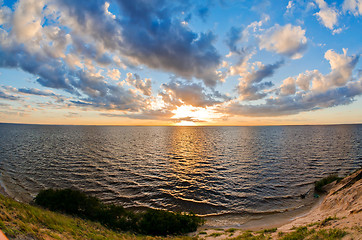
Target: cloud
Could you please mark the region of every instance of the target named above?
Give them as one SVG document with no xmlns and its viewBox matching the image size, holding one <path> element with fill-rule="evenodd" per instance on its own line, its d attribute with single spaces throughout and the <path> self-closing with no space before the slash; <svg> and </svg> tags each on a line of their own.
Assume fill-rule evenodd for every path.
<svg viewBox="0 0 362 240">
<path fill-rule="evenodd" d="M 109 69 L 107 73 L 107 76 L 111 78 L 111 79 L 116 81 L 119 80 L 120 76 L 121 76 L 121 72 L 117 69 Z"/>
<path fill-rule="evenodd" d="M 307 94 L 303 94 L 299 93 L 292 96 L 286 96 L 275 99 L 267 99 L 265 104 L 255 105 L 245 105 L 238 103 L 234 103 L 229 106 L 228 111 L 230 114 L 247 116 L 252 117 L 267 117 L 297 114 L 301 112 L 311 111 L 321 109 L 342 105 L 346 105 L 352 103 L 354 97 L 362 94 L 362 80 L 355 82 L 351 82 L 342 87 L 330 89 L 325 92 L 310 92 Z"/>
<path fill-rule="evenodd" d="M 20 93 L 29 94 L 31 95 L 46 96 L 59 97 L 59 95 L 58 95 L 53 92 L 49 90 L 41 90 L 34 88 L 19 88 L 17 91 Z"/>
<path fill-rule="evenodd" d="M 255 105 L 249 104 L 245 104 L 235 101 L 231 102 L 225 110 L 219 109 L 219 111 L 225 111 L 232 115 L 239 115 L 255 117 L 276 116 L 296 114 L 303 112 L 333 107 L 336 106 L 349 104 L 353 102 L 355 97 L 362 95 L 362 79 L 354 80 L 352 72 L 358 62 L 359 56 L 347 56 L 347 52 L 344 48 L 344 54 L 339 54 L 330 49 L 325 53 L 325 57 L 329 62 L 332 70 L 326 75 L 321 74 L 318 70 L 308 71 L 299 75 L 295 78 L 291 77 L 284 80 L 282 85 L 277 90 L 278 95 L 265 100 L 265 103 Z"/>
<path fill-rule="evenodd" d="M 290 24 L 283 26 L 276 25 L 270 29 L 264 34 L 259 37 L 260 41 L 259 45 L 260 49 L 265 49 L 269 51 L 273 51 L 280 54 L 284 55 L 293 59 L 298 59 L 302 57 L 305 50 L 307 46 L 307 39 L 305 36 L 305 31 L 299 26 L 293 26 Z"/>
<path fill-rule="evenodd" d="M 19 100 L 20 98 L 18 96 L 12 95 L 8 93 L 3 91 L 0 89 L 0 97 L 1 99 L 12 100 Z"/>
<path fill-rule="evenodd" d="M 173 81 L 167 84 L 163 84 L 162 87 L 164 91 L 160 93 L 163 99 L 166 103 L 178 106 L 183 105 L 191 105 L 195 107 L 203 107 L 210 106 L 221 103 L 225 100 L 229 100 L 230 98 L 216 91 L 212 91 L 212 93 L 206 93 L 206 90 L 199 84 L 195 83 L 185 84 L 179 81 Z"/>
<path fill-rule="evenodd" d="M 360 0 L 345 0 L 342 5 L 344 13 L 345 12 L 349 12 L 356 16 L 362 15 L 362 1 Z"/>
<path fill-rule="evenodd" d="M 76 118 L 82 116 L 78 113 L 74 112 L 68 112 L 68 113 L 64 115 L 64 117 L 69 118 Z"/>
<path fill-rule="evenodd" d="M 259 62 L 254 63 L 250 72 L 249 71 L 241 73 L 241 77 L 239 80 L 239 84 L 237 88 L 239 94 L 242 100 L 256 100 L 266 97 L 267 93 L 261 91 L 265 89 L 273 86 L 273 82 L 267 82 L 261 83 L 261 81 L 268 77 L 270 77 L 274 74 L 275 70 L 279 68 L 283 65 L 284 61 L 278 61 L 277 63 L 265 65 Z"/>
<path fill-rule="evenodd" d="M 151 79 L 147 78 L 146 77 L 143 81 L 138 74 L 127 73 L 127 76 L 126 81 L 129 85 L 134 86 L 137 90 L 141 91 L 143 95 L 148 96 L 150 96 L 152 93 Z"/>
<path fill-rule="evenodd" d="M 240 54 L 242 53 L 240 49 L 238 49 L 237 44 L 238 42 L 242 40 L 242 28 L 240 28 L 232 27 L 229 31 L 226 36 L 227 37 L 225 42 L 229 48 L 231 53 L 236 53 Z"/>
<path fill-rule="evenodd" d="M 63 24 L 71 25 L 72 34 L 76 34 L 82 30 L 83 34 L 90 36 L 96 43 L 101 43 L 104 48 L 117 52 L 131 63 L 137 65 L 142 64 L 152 68 L 173 73 L 185 78 L 190 79 L 194 77 L 203 80 L 206 85 L 211 86 L 215 86 L 220 79 L 216 71 L 221 61 L 220 56 L 213 44 L 215 37 L 211 32 L 201 33 L 197 33 L 193 31 L 181 22 L 180 12 L 189 8 L 188 4 L 182 2 L 148 1 L 139 0 L 135 1 L 121 0 L 115 1 L 119 5 L 121 13 L 121 19 L 105 18 L 104 7 L 103 9 L 104 1 L 94 1 L 88 2 L 61 0 L 60 7 L 63 11 L 60 20 Z"/>
<path fill-rule="evenodd" d="M 280 94 L 283 95 L 291 95 L 295 94 L 296 90 L 296 82 L 294 78 L 290 77 L 284 80 L 282 85 L 280 87 Z"/>
<path fill-rule="evenodd" d="M 30 0 L 26 1 L 19 1 L 17 4 L 16 9 L 13 15 L 12 21 L 12 25 L 13 29 L 12 31 L 15 35 L 17 41 L 23 43 L 32 39 L 35 37 L 40 37 L 40 31 L 42 28 L 41 19 L 42 21 L 42 12 L 45 2 L 41 0 Z"/>
<path fill-rule="evenodd" d="M 316 15 L 318 18 L 318 19 L 323 25 L 331 30 L 333 30 L 335 25 L 337 25 L 338 21 L 338 13 L 335 9 L 328 7 L 328 4 L 323 0 L 315 0 L 315 1 L 318 5 L 320 9 L 320 11 L 316 13 Z"/>
</svg>

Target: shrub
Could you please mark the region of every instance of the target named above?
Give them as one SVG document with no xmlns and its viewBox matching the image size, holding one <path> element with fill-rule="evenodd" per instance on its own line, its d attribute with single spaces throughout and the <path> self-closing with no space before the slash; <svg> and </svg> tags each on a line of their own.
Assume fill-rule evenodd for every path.
<svg viewBox="0 0 362 240">
<path fill-rule="evenodd" d="M 330 183 L 331 183 L 336 180 L 338 181 L 342 179 L 343 178 L 338 177 L 338 175 L 334 174 L 332 175 L 330 175 L 320 180 L 315 182 L 315 191 L 321 193 L 323 193 L 324 192 L 323 187 L 324 186 Z"/>
<path fill-rule="evenodd" d="M 202 218 L 198 217 L 191 213 L 187 214 L 169 212 L 165 211 L 157 210 L 150 209 L 145 212 L 139 224 L 140 229 L 143 233 L 147 234 L 156 235 L 183 234 L 189 232 L 196 231 L 198 226 L 202 225 L 204 221 Z"/>
<path fill-rule="evenodd" d="M 196 231 L 198 226 L 200 226 L 204 223 L 203 219 L 191 213 L 184 214 L 152 209 L 140 213 L 136 213 L 125 209 L 121 206 L 112 204 L 104 204 L 97 198 L 89 196 L 82 192 L 70 189 L 61 189 L 57 190 L 50 189 L 40 191 L 34 200 L 35 204 L 51 210 L 74 215 L 82 218 L 100 222 L 102 224 L 114 230 L 129 231 L 152 235 L 164 235 L 183 234 L 189 232 Z"/>
</svg>

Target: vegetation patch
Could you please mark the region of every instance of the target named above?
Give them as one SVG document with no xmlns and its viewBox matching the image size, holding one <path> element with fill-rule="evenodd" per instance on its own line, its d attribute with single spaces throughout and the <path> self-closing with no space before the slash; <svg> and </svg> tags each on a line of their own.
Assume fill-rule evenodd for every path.
<svg viewBox="0 0 362 240">
<path fill-rule="evenodd" d="M 320 226 L 324 226 L 327 225 L 328 222 L 333 220 L 337 220 L 340 218 L 334 217 L 328 217 L 324 219 L 320 224 Z"/>
<path fill-rule="evenodd" d="M 339 176 L 335 174 L 333 174 L 321 179 L 321 180 L 315 182 L 315 191 L 319 193 L 324 193 L 325 191 L 323 189 L 324 186 L 337 180 L 338 181 L 339 181 L 344 178 L 337 177 Z"/>
<path fill-rule="evenodd" d="M 203 219 L 191 213 L 175 213 L 166 211 L 150 209 L 144 212 L 133 212 L 125 209 L 121 206 L 110 204 L 105 204 L 95 197 L 89 196 L 82 192 L 70 189 L 61 189 L 57 190 L 51 189 L 43 190 L 38 194 L 34 200 L 35 204 L 51 210 L 73 215 L 81 218 L 99 222 L 103 225 L 117 231 L 130 231 L 143 234 L 152 235 L 158 235 L 162 236 L 180 234 L 196 231 L 198 226 L 200 226 L 204 223 Z"/>
<path fill-rule="evenodd" d="M 277 228 L 272 228 L 268 229 L 265 229 L 261 231 L 258 232 L 262 233 L 272 233 L 277 231 Z"/>
<path fill-rule="evenodd" d="M 347 232 L 337 228 L 329 229 L 322 229 L 317 231 L 316 229 L 312 228 L 313 229 L 308 229 L 308 227 L 304 226 L 302 227 L 296 228 L 295 231 L 289 233 L 285 233 L 279 232 L 278 235 L 279 239 L 284 240 L 300 240 L 304 239 L 317 240 L 321 239 L 326 240 L 333 240 L 342 239 L 346 234 L 347 236 Z"/>
</svg>

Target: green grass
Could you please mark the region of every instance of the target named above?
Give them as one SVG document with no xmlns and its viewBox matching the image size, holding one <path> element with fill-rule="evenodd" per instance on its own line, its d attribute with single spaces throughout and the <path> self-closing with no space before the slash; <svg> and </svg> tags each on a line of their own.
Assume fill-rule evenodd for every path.
<svg viewBox="0 0 362 240">
<path fill-rule="evenodd" d="M 119 232 L 108 229 L 99 223 L 81 219 L 76 217 L 72 217 L 68 215 L 57 213 L 24 203 L 20 203 L 0 194 L 0 229 L 11 239 L 15 238 L 24 239 L 92 239 L 96 240 L 117 239 L 182 239 L 194 239 L 186 236 L 164 237 L 161 238 L 142 235 L 138 235 L 127 232 Z"/>
<path fill-rule="evenodd" d="M 342 239 L 345 235 L 349 234 L 345 231 L 337 228 L 329 229 L 321 229 L 317 230 L 313 228 L 312 229 L 308 229 L 307 225 L 302 227 L 296 228 L 295 231 L 288 233 L 282 233 L 280 232 L 278 233 L 279 239 L 284 240 L 301 240 L 305 239 L 312 240 L 335 240 Z"/>
<path fill-rule="evenodd" d="M 321 179 L 321 180 L 315 182 L 315 191 L 319 193 L 324 193 L 325 191 L 323 189 L 324 186 L 337 180 L 338 181 L 339 181 L 344 178 L 337 177 L 339 176 L 335 174 L 333 174 Z"/>
<path fill-rule="evenodd" d="M 175 213 L 166 211 L 150 209 L 143 212 L 136 212 L 125 209 L 121 206 L 112 204 L 105 204 L 95 197 L 89 196 L 82 192 L 70 189 L 50 189 L 40 191 L 34 201 L 38 205 L 51 210 L 69 214 L 85 219 L 96 221 L 109 228 L 119 231 L 131 231 L 137 233 L 149 235 L 160 236 L 183 234 L 196 231 L 198 227 L 204 223 L 203 219 L 191 213 Z"/>
</svg>

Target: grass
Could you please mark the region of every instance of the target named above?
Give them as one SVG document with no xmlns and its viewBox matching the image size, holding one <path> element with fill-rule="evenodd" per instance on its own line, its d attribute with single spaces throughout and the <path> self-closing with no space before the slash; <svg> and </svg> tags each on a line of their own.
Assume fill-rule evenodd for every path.
<svg viewBox="0 0 362 240">
<path fill-rule="evenodd" d="M 277 228 L 272 228 L 268 229 L 265 229 L 261 231 L 258 232 L 262 233 L 272 233 L 277 231 Z"/>
<path fill-rule="evenodd" d="M 161 238 L 135 234 L 127 232 L 119 232 L 108 229 L 99 223 L 81 219 L 43 209 L 32 205 L 21 203 L 0 194 L 0 228 L 9 238 L 28 239 L 92 239 L 97 240 L 116 239 L 182 239 L 189 240 L 194 239 L 186 236 L 164 237 Z"/>
<path fill-rule="evenodd" d="M 309 229 L 305 226 L 297 228 L 294 232 L 288 233 L 278 233 L 279 239 L 284 240 L 301 240 L 305 239 L 314 240 L 321 240 L 319 239 L 328 240 L 333 240 L 342 239 L 348 233 L 345 231 L 337 228 L 329 229 L 322 229 L 318 230 L 314 229 Z"/>
<path fill-rule="evenodd" d="M 230 238 L 233 240 L 264 240 L 271 239 L 271 236 L 269 234 L 265 235 L 264 233 L 256 233 L 249 231 L 247 231 L 234 238 Z"/>
<path fill-rule="evenodd" d="M 324 186 L 337 180 L 338 181 L 339 181 L 344 178 L 337 177 L 339 176 L 335 174 L 333 174 L 321 179 L 321 180 L 315 182 L 315 191 L 319 193 L 324 193 L 325 191 L 323 189 Z"/>
<path fill-rule="evenodd" d="M 35 203 L 50 210 L 70 214 L 85 219 L 96 221 L 109 228 L 119 231 L 130 231 L 148 235 L 161 236 L 183 234 L 196 231 L 198 226 L 200 226 L 205 222 L 202 218 L 190 213 L 175 213 L 166 211 L 150 209 L 143 212 L 136 212 L 125 209 L 121 206 L 112 204 L 105 204 L 95 197 L 89 196 L 82 192 L 70 189 L 47 189 L 39 192 L 35 199 Z"/>
<path fill-rule="evenodd" d="M 340 218 L 334 217 L 328 217 L 324 219 L 320 224 L 320 226 L 324 226 L 327 225 L 328 222 L 333 220 L 337 220 Z"/>
</svg>

